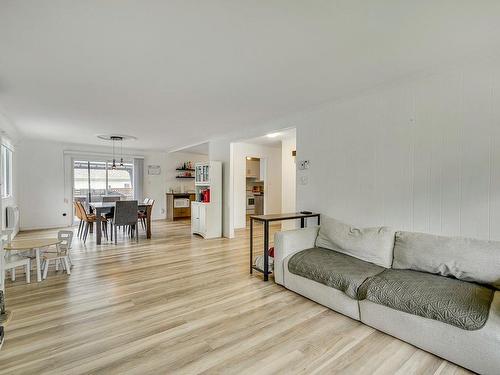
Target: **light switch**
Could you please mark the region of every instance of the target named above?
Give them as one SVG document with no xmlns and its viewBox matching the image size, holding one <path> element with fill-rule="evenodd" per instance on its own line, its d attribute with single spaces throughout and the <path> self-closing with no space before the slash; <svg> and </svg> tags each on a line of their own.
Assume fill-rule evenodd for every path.
<svg viewBox="0 0 500 375">
<path fill-rule="evenodd" d="M 303 161 L 299 161 L 297 165 L 299 170 L 302 170 L 309 169 L 310 163 L 310 161 L 308 160 L 301 160 Z"/>
</svg>

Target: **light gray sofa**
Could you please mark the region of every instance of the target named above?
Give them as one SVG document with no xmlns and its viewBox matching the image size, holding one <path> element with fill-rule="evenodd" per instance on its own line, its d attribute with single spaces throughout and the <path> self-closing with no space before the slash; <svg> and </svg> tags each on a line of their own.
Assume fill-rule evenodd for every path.
<svg viewBox="0 0 500 375">
<path fill-rule="evenodd" d="M 471 370 L 483 374 L 500 374 L 500 242 L 486 241 L 438 236 L 422 233 L 396 232 L 387 227 L 369 228 L 356 228 L 331 218 L 322 216 L 322 226 L 275 233 L 274 281 L 316 302 Z"/>
</svg>

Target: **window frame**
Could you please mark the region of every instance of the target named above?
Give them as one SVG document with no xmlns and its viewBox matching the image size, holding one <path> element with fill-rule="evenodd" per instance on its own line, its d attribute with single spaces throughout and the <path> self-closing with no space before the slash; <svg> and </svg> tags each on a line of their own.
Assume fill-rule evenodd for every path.
<svg viewBox="0 0 500 375">
<path fill-rule="evenodd" d="M 2 199 L 6 199 L 13 196 L 13 150 L 5 144 L 1 144 L 1 152 L 0 159 L 1 157 L 2 180 L 2 184 L 1 195 Z"/>
<path fill-rule="evenodd" d="M 77 157 L 73 157 L 70 159 L 71 165 L 71 190 L 72 202 L 75 198 L 75 175 L 74 168 L 75 162 L 96 163 L 102 163 L 106 166 L 103 170 L 105 171 L 105 196 L 112 195 L 109 186 L 109 173 L 112 169 L 111 170 L 112 159 L 108 157 L 97 157 L 93 156 L 89 157 L 83 154 Z M 134 176 L 136 172 L 133 161 L 134 160 L 124 159 L 124 164 L 129 164 L 132 168 L 131 183 L 132 195 L 132 199 L 134 199 L 135 193 Z M 89 176 L 86 178 L 90 178 L 90 174 Z M 88 193 L 87 196 L 88 199 Z"/>
</svg>

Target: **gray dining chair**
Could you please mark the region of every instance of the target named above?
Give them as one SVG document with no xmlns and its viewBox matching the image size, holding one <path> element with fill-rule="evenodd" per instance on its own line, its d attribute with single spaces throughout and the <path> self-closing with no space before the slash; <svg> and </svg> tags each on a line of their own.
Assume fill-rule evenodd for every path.
<svg viewBox="0 0 500 375">
<path fill-rule="evenodd" d="M 114 231 L 114 237 L 115 245 L 117 242 L 117 227 L 130 227 L 130 232 L 132 239 L 135 235 L 137 243 L 138 241 L 137 225 L 138 205 L 138 201 L 134 200 L 135 201 L 117 201 L 115 206 L 114 215 L 111 223 L 112 227 L 112 237 Z"/>
<path fill-rule="evenodd" d="M 119 196 L 103 196 L 102 198 L 102 202 L 116 202 L 121 200 L 121 197 Z"/>
<path fill-rule="evenodd" d="M 105 203 L 116 202 L 121 200 L 121 197 L 119 196 L 103 196 L 102 198 L 102 202 Z M 110 220 L 113 218 L 114 214 L 114 207 L 112 207 L 108 210 L 110 211 L 104 215 L 106 218 L 106 219 Z"/>
</svg>

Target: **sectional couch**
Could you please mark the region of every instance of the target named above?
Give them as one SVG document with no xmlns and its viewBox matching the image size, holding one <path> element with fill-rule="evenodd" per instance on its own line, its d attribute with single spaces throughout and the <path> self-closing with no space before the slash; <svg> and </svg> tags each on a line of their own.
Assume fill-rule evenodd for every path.
<svg viewBox="0 0 500 375">
<path fill-rule="evenodd" d="M 357 228 L 334 219 L 322 216 L 322 226 L 275 233 L 275 282 L 314 301 L 464 367 L 482 374 L 500 374 L 500 242 L 487 241 L 409 232 L 395 231 L 388 227 L 366 228 Z"/>
</svg>

